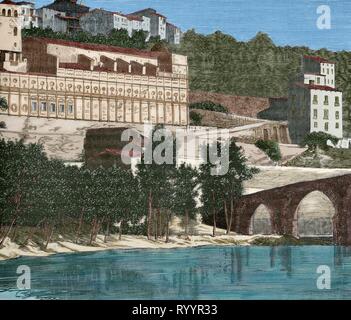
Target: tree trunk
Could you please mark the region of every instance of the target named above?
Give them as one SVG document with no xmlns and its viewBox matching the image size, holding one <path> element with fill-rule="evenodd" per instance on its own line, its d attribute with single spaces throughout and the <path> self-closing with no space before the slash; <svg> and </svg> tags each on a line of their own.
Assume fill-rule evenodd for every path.
<svg viewBox="0 0 351 320">
<path fill-rule="evenodd" d="M 225 218 L 227 229 L 226 233 L 228 234 L 229 222 L 228 212 L 227 207 L 227 203 L 225 199 L 223 205 L 224 208 Z"/>
<path fill-rule="evenodd" d="M 229 225 L 227 230 L 227 234 L 230 234 L 232 225 L 233 218 L 234 206 L 234 201 L 232 196 L 231 195 L 230 204 L 230 210 Z"/>
<path fill-rule="evenodd" d="M 30 241 L 33 235 L 36 230 L 37 229 L 38 229 L 40 225 L 45 219 L 41 219 L 43 220 L 40 220 L 36 226 L 30 231 L 26 239 L 23 244 L 25 245 L 26 244 Z"/>
<path fill-rule="evenodd" d="M 154 239 L 157 240 L 158 229 L 158 225 L 157 212 L 159 210 L 158 207 L 156 211 L 155 209 L 153 213 L 154 225 Z"/>
<path fill-rule="evenodd" d="M 216 235 L 216 211 L 217 210 L 213 209 L 213 237 L 217 236 Z"/>
<path fill-rule="evenodd" d="M 18 217 L 17 214 L 12 221 L 10 225 L 6 231 L 3 237 L 0 242 L 0 246 L 2 246 L 6 238 L 7 238 L 11 231 L 14 224 L 15 224 Z"/>
<path fill-rule="evenodd" d="M 214 192 L 212 192 L 212 196 L 213 212 L 213 237 L 217 236 L 216 235 L 216 216 L 215 201 L 215 197 Z"/>
<path fill-rule="evenodd" d="M 189 218 L 189 214 L 188 209 L 185 209 L 185 234 L 187 238 L 188 236 L 188 232 Z"/>
<path fill-rule="evenodd" d="M 162 226 L 162 219 L 161 221 L 162 216 L 159 208 L 158 211 L 158 238 L 161 238 L 162 236 L 163 229 Z"/>
<path fill-rule="evenodd" d="M 54 229 L 54 227 L 51 228 L 51 229 L 45 245 L 44 250 L 46 250 L 48 245 L 50 242 L 53 235 Z"/>
<path fill-rule="evenodd" d="M 109 235 L 110 222 L 108 219 L 106 230 L 104 239 L 104 243 L 107 243 L 107 239 Z"/>
<path fill-rule="evenodd" d="M 152 193 L 150 189 L 148 199 L 148 210 L 147 227 L 147 236 L 148 240 L 151 240 L 152 224 Z"/>
<path fill-rule="evenodd" d="M 168 243 L 169 241 L 169 227 L 170 219 L 170 215 L 168 212 L 166 215 L 166 238 L 165 242 Z"/>
<path fill-rule="evenodd" d="M 95 231 L 93 241 L 96 241 L 98 233 L 100 232 L 101 227 L 104 222 L 104 217 L 101 221 L 100 223 L 98 219 L 97 218 L 97 222 Z"/>
<path fill-rule="evenodd" d="M 78 243 L 78 241 L 82 225 L 83 219 L 84 209 L 81 209 L 80 220 L 79 218 L 79 223 L 76 233 L 76 238 L 75 242 Z"/>
<path fill-rule="evenodd" d="M 94 218 L 92 224 L 92 228 L 91 232 L 89 245 L 92 245 L 94 237 L 95 230 L 96 226 L 96 218 Z"/>
<path fill-rule="evenodd" d="M 119 230 L 119 240 L 123 239 L 122 238 L 122 228 L 123 220 L 121 220 Z"/>
</svg>

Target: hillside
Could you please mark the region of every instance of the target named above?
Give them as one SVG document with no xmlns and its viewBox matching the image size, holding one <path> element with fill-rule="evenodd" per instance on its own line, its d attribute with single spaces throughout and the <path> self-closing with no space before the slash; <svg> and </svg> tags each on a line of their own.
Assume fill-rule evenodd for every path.
<svg viewBox="0 0 351 320">
<path fill-rule="evenodd" d="M 229 94 L 239 96 L 268 97 L 287 97 L 289 81 L 293 79 L 300 69 L 301 58 L 303 54 L 318 55 L 336 62 L 336 86 L 343 92 L 346 105 L 351 106 L 351 70 L 350 66 L 351 52 L 342 51 L 334 52 L 324 49 L 314 50 L 304 47 L 276 46 L 266 33 L 258 33 L 254 38 L 247 42 L 238 42 L 231 36 L 218 31 L 209 35 L 198 34 L 194 30 L 190 30 L 185 33 L 180 46 L 173 48 L 177 53 L 188 55 L 190 79 L 190 90 L 195 91 L 202 91 Z M 351 126 L 347 124 L 349 131 Z"/>
<path fill-rule="evenodd" d="M 343 149 L 331 148 L 326 151 L 320 150 L 317 156 L 313 153 L 307 150 L 299 156 L 285 164 L 286 166 L 299 167 L 324 168 L 351 168 L 351 149 Z"/>
</svg>

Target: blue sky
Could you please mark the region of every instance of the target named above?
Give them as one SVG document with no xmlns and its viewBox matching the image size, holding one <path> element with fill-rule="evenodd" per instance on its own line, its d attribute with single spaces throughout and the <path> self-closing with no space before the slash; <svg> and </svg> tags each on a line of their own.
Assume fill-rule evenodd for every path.
<svg viewBox="0 0 351 320">
<path fill-rule="evenodd" d="M 314 49 L 325 48 L 332 50 L 351 50 L 351 0 L 345 0 L 224 0 L 83 0 L 83 5 L 128 13 L 147 7 L 152 7 L 168 17 L 169 21 L 181 27 L 183 31 L 193 28 L 198 32 L 208 34 L 218 30 L 233 36 L 238 40 L 246 41 L 253 37 L 258 31 L 267 32 L 277 45 L 305 45 Z M 331 12 L 331 30 L 321 30 L 317 28 L 316 22 L 318 18 L 317 9 L 321 5 L 329 5 Z M 36 0 L 37 7 L 53 2 L 49 0 Z"/>
</svg>

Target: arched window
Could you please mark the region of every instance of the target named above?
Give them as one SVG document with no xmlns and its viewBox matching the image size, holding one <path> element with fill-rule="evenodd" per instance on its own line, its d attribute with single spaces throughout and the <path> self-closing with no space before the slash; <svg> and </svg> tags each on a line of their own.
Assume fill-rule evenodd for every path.
<svg viewBox="0 0 351 320">
<path fill-rule="evenodd" d="M 17 36 L 18 32 L 18 28 L 16 27 L 14 27 L 14 31 L 12 32 L 14 32 L 14 36 Z"/>
<path fill-rule="evenodd" d="M 14 12 L 14 17 L 18 17 L 18 13 L 16 9 Z"/>
<path fill-rule="evenodd" d="M 12 10 L 8 9 L 8 16 L 11 16 L 11 11 Z"/>
<path fill-rule="evenodd" d="M 6 16 L 6 10 L 4 9 L 2 9 L 2 15 L 5 16 Z"/>
</svg>

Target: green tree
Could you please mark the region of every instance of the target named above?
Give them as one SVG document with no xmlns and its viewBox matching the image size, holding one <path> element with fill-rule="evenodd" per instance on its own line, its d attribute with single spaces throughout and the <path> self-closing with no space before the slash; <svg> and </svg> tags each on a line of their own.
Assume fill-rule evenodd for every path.
<svg viewBox="0 0 351 320">
<path fill-rule="evenodd" d="M 196 199 L 199 195 L 198 188 L 198 174 L 197 170 L 188 165 L 182 164 L 177 168 L 175 173 L 174 184 L 174 199 L 173 210 L 176 214 L 184 217 L 185 235 L 188 236 L 189 234 L 189 219 L 195 217 L 196 211 Z"/>
<path fill-rule="evenodd" d="M 228 109 L 224 106 L 223 105 L 214 103 L 210 101 L 206 101 L 202 102 L 199 102 L 190 104 L 189 107 L 191 109 L 198 109 L 212 111 L 226 113 L 228 113 Z"/>
<path fill-rule="evenodd" d="M 21 141 L 7 141 L 0 139 L 0 191 L 0 203 L 1 207 L 0 212 L 0 223 L 3 231 L 0 237 L 0 247 L 9 235 L 14 226 L 22 220 L 30 221 L 33 217 L 26 215 L 33 208 L 37 193 L 36 187 L 44 170 L 47 168 L 48 160 L 41 145 L 33 144 L 26 145 Z"/>
<path fill-rule="evenodd" d="M 337 144 L 339 140 L 337 137 L 327 133 L 323 132 L 312 132 L 308 134 L 307 134 L 303 140 L 301 144 L 303 147 L 307 145 L 308 149 L 317 155 L 319 149 L 326 150 L 328 150 L 329 146 L 328 145 L 328 141 L 330 141 L 333 145 Z"/>
<path fill-rule="evenodd" d="M 268 155 L 271 160 L 275 161 L 279 161 L 283 158 L 282 157 L 280 150 L 279 145 L 277 142 L 269 140 L 259 140 L 255 142 L 255 146 L 262 150 L 263 151 Z"/>
</svg>

